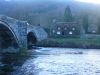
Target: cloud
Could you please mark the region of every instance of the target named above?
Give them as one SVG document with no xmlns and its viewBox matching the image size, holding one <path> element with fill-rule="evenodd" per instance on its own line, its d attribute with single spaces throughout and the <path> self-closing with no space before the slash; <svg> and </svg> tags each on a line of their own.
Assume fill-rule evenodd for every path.
<svg viewBox="0 0 100 75">
<path fill-rule="evenodd" d="M 4 1 L 8 1 L 8 2 L 12 0 L 6 0 Z"/>
</svg>

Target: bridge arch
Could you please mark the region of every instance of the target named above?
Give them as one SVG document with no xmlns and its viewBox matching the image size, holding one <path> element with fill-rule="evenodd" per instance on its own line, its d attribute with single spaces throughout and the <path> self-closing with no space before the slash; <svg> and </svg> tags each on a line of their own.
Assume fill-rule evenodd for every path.
<svg viewBox="0 0 100 75">
<path fill-rule="evenodd" d="M 7 49 L 5 48 L 11 47 L 18 48 L 19 46 L 18 45 L 18 41 L 16 35 L 15 36 L 14 32 L 10 26 L 6 23 L 2 21 L 0 21 L 0 48 L 3 49 Z"/>
<path fill-rule="evenodd" d="M 36 45 L 37 40 L 38 42 L 37 38 L 33 32 L 28 32 L 27 37 L 27 42 L 28 48 L 31 48 L 35 43 Z"/>
</svg>

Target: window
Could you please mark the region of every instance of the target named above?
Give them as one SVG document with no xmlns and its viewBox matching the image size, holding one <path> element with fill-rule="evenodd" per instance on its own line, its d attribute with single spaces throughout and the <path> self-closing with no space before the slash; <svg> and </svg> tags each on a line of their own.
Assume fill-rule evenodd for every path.
<svg viewBox="0 0 100 75">
<path fill-rule="evenodd" d="M 74 32 L 70 31 L 69 34 L 72 35 L 73 33 Z"/>
<path fill-rule="evenodd" d="M 67 30 L 66 26 L 64 29 L 65 30 Z"/>
<path fill-rule="evenodd" d="M 95 29 L 94 31 L 93 29 L 92 33 L 96 33 Z"/>
<path fill-rule="evenodd" d="M 75 29 L 73 26 L 72 30 L 74 31 Z"/>
<path fill-rule="evenodd" d="M 57 31 L 57 34 L 60 35 L 62 33 L 59 31 Z"/>
<path fill-rule="evenodd" d="M 55 33 L 55 30 L 51 31 L 54 33 Z"/>
<path fill-rule="evenodd" d="M 62 28 L 58 27 L 58 31 L 59 30 Z"/>
</svg>

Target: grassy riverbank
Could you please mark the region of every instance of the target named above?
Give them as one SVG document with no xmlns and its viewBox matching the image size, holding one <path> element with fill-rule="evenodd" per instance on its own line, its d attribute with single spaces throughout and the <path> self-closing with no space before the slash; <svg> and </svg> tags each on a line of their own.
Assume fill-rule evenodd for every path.
<svg viewBox="0 0 100 75">
<path fill-rule="evenodd" d="M 73 48 L 93 48 L 100 49 L 100 39 L 88 39 L 74 38 L 49 38 L 47 39 L 37 43 L 37 46 L 50 47 L 60 47 Z"/>
</svg>

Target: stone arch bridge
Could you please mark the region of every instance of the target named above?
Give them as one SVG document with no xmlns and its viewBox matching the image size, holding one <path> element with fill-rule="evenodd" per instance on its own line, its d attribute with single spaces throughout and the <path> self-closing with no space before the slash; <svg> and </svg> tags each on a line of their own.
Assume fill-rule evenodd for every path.
<svg viewBox="0 0 100 75">
<path fill-rule="evenodd" d="M 38 41 L 40 41 L 47 38 L 47 34 L 41 26 L 37 25 L 38 26 L 33 26 L 29 24 L 25 21 L 20 21 L 3 15 L 0 15 L 0 49 L 8 48 L 8 47 L 12 46 L 16 48 L 27 48 L 28 46 L 28 45 L 36 43 Z"/>
</svg>

